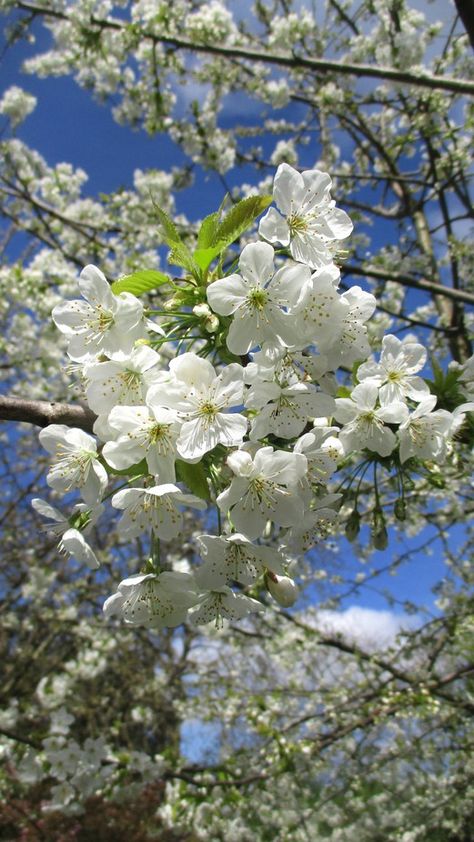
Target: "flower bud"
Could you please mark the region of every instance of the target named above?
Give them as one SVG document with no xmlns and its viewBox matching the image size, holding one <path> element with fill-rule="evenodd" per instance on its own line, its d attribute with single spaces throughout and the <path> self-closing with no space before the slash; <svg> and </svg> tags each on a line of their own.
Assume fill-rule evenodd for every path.
<svg viewBox="0 0 474 842">
<path fill-rule="evenodd" d="M 208 318 L 212 313 L 211 309 L 207 303 L 203 302 L 203 303 L 198 304 L 193 307 L 193 312 L 197 317 L 202 318 Z"/>
<path fill-rule="evenodd" d="M 276 601 L 283 607 L 289 607 L 294 604 L 298 597 L 298 589 L 293 580 L 286 576 L 280 576 L 273 574 L 268 574 L 265 578 L 267 589 Z"/>
<path fill-rule="evenodd" d="M 211 314 L 206 320 L 204 325 L 205 329 L 208 333 L 215 333 L 219 328 L 220 323 L 218 318 L 215 314 Z"/>
<path fill-rule="evenodd" d="M 346 538 L 350 541 L 354 541 L 357 537 L 360 531 L 360 516 L 358 510 L 354 509 L 346 522 L 345 531 Z"/>
<path fill-rule="evenodd" d="M 406 518 L 406 505 L 405 500 L 400 498 L 395 501 L 394 509 L 394 513 L 397 520 L 404 521 Z"/>
</svg>

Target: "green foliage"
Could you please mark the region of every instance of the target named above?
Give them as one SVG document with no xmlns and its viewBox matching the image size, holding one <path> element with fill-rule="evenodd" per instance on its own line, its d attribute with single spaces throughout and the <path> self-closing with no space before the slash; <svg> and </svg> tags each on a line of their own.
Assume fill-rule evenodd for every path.
<svg viewBox="0 0 474 842">
<path fill-rule="evenodd" d="M 129 275 L 124 276 L 112 284 L 112 291 L 116 294 L 123 292 L 128 292 L 138 297 L 144 293 L 155 289 L 170 282 L 168 276 L 156 270 L 140 270 Z"/>
<path fill-rule="evenodd" d="M 206 472 L 202 462 L 194 464 L 187 463 L 181 460 L 176 460 L 176 469 L 177 479 L 185 484 L 193 494 L 204 500 L 209 501 L 210 497 Z"/>
</svg>

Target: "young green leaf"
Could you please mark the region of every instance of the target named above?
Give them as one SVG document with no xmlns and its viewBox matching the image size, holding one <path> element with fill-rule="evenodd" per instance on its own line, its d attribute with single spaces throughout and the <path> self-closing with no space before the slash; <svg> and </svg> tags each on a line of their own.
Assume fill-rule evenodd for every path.
<svg viewBox="0 0 474 842">
<path fill-rule="evenodd" d="M 272 201 L 272 196 L 268 195 L 262 196 L 253 196 L 243 199 L 231 208 L 217 228 L 214 236 L 214 240 L 211 245 L 220 245 L 222 242 L 222 249 L 236 240 L 244 231 L 248 229 L 257 217 L 269 206 Z"/>
<path fill-rule="evenodd" d="M 123 292 L 128 292 L 138 297 L 145 292 L 155 289 L 160 286 L 169 283 L 169 279 L 167 275 L 155 270 L 140 270 L 129 275 L 127 275 L 114 282 L 111 286 L 112 291 L 116 294 Z"/>
<path fill-rule="evenodd" d="M 190 272 L 195 276 L 199 277 L 200 273 L 199 267 L 193 259 L 190 251 L 183 241 L 176 227 L 168 214 L 157 205 L 158 204 L 152 203 L 156 212 L 163 230 L 165 241 L 170 248 L 171 252 L 168 258 L 168 262 L 174 265 L 178 265 L 184 268 Z"/>
<path fill-rule="evenodd" d="M 199 229 L 197 242 L 198 250 L 206 249 L 212 245 L 214 241 L 214 236 L 219 224 L 220 212 L 218 211 L 205 217 Z"/>
<path fill-rule="evenodd" d="M 200 498 L 209 501 L 210 497 L 206 473 L 202 462 L 193 464 L 187 463 L 181 460 L 176 460 L 176 473 L 178 481 L 184 482 L 191 492 Z"/>
</svg>

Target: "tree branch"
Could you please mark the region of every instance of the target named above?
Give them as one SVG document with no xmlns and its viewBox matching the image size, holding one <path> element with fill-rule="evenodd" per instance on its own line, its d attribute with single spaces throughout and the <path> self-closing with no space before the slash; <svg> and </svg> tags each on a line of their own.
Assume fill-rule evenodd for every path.
<svg viewBox="0 0 474 842">
<path fill-rule="evenodd" d="M 6 396 L 0 396 L 0 420 L 26 422 L 43 428 L 51 424 L 64 424 L 71 427 L 77 427 L 91 434 L 96 415 L 90 409 L 78 404 L 69 404 L 35 400 L 30 400 Z"/>
<path fill-rule="evenodd" d="M 391 68 L 326 59 L 307 58 L 303 56 L 271 53 L 234 46 L 230 47 L 213 44 L 198 44 L 183 38 L 162 36 L 143 30 L 143 37 L 159 43 L 190 51 L 243 59 L 296 69 L 302 68 L 321 73 L 333 72 L 343 75 L 374 78 L 426 88 L 445 90 L 460 94 L 474 95 L 474 83 L 468 80 L 421 73 L 417 74 Z M 34 13 L 69 21 L 68 15 L 64 12 L 49 10 L 43 6 L 27 2 L 17 2 L 17 8 Z M 104 29 L 114 29 L 120 31 L 126 27 L 127 23 L 114 19 L 101 19 L 91 15 L 90 23 Z"/>
</svg>

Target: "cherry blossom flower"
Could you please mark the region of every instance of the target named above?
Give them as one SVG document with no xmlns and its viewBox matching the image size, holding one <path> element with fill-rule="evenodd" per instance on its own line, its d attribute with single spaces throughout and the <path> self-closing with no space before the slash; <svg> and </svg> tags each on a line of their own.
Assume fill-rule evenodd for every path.
<svg viewBox="0 0 474 842">
<path fill-rule="evenodd" d="M 176 444 L 181 425 L 177 412 L 163 408 L 154 409 L 144 406 L 116 406 L 111 410 L 106 423 L 117 436 L 115 440 L 106 442 L 103 448 L 103 455 L 110 466 L 117 470 L 123 470 L 140 462 L 145 458 L 151 474 L 158 475 L 162 483 L 175 482 L 175 461 L 177 457 Z"/>
<path fill-rule="evenodd" d="M 379 399 L 382 404 L 389 404 L 396 400 L 401 401 L 408 397 L 417 402 L 423 401 L 429 394 L 429 387 L 421 377 L 416 376 L 415 372 L 421 370 L 426 362 L 427 352 L 423 346 L 415 342 L 403 342 L 393 335 L 386 335 L 382 341 L 382 351 L 379 364 L 372 360 L 365 362 L 358 368 L 357 375 L 359 382 L 369 380 L 379 385 Z"/>
<path fill-rule="evenodd" d="M 71 428 L 65 425 L 54 424 L 46 427 L 40 432 L 39 437 L 42 446 L 53 456 L 55 460 L 47 476 L 47 481 L 50 486 L 60 492 L 65 493 L 77 487 L 87 505 L 93 506 L 101 499 L 108 482 L 107 471 L 99 461 L 95 439 L 81 429 Z"/>
<path fill-rule="evenodd" d="M 441 409 L 433 412 L 437 400 L 436 396 L 431 395 L 419 402 L 418 406 L 400 426 L 398 432 L 400 447 L 400 459 L 402 463 L 413 457 L 424 460 L 435 460 L 439 464 L 443 463 L 448 452 L 449 436 L 453 423 L 453 414 Z"/>
<path fill-rule="evenodd" d="M 243 403 L 243 371 L 241 366 L 236 363 L 225 367 L 219 376 L 210 362 L 190 352 L 181 355 L 170 362 L 170 371 L 172 378 L 169 382 L 158 387 L 151 387 L 146 399 L 155 412 L 157 406 L 165 406 L 177 412 L 181 420 L 182 424 L 176 446 L 179 455 L 185 460 L 196 460 L 220 443 L 229 447 L 241 445 L 249 423 L 242 414 L 235 413 L 231 414 L 225 411 Z"/>
<path fill-rule="evenodd" d="M 300 173 L 284 162 L 278 167 L 274 182 L 273 196 L 280 213 L 272 207 L 260 222 L 259 233 L 267 241 L 289 247 L 290 253 L 294 259 L 315 269 L 332 263 L 334 255 L 332 244 L 349 236 L 353 229 L 352 221 L 343 210 L 337 209 L 329 194 L 332 182 L 329 175 L 316 169 Z"/>
<path fill-rule="evenodd" d="M 260 602 L 243 594 L 237 594 L 230 588 L 226 586 L 210 590 L 200 598 L 200 607 L 189 612 L 189 618 L 194 625 L 202 625 L 214 621 L 216 628 L 222 628 L 224 624 L 224 619 L 233 620 L 238 620 L 250 613 L 260 612 L 264 610 Z"/>
<path fill-rule="evenodd" d="M 182 514 L 178 508 L 180 504 L 199 509 L 205 509 L 207 504 L 194 495 L 183 493 L 177 486 L 169 483 L 147 488 L 129 488 L 118 491 L 112 498 L 112 506 L 125 511 L 118 524 L 118 531 L 125 538 L 131 539 L 138 536 L 143 532 L 152 530 L 157 537 L 167 540 L 177 537 L 182 527 Z"/>
<path fill-rule="evenodd" d="M 86 301 L 76 300 L 63 302 L 55 307 L 52 314 L 54 322 L 60 331 L 69 338 L 68 352 L 72 359 L 80 360 L 95 353 L 104 353 L 110 356 L 116 353 L 123 355 L 131 352 L 136 340 L 144 336 L 143 305 L 133 294 L 123 292 L 115 296 L 103 274 L 96 266 L 88 265 L 80 273 L 79 288 Z"/>
<path fill-rule="evenodd" d="M 155 381 L 162 378 L 162 372 L 158 371 L 157 367 L 160 362 L 160 356 L 152 349 L 143 345 L 133 349 L 130 355 L 122 360 L 110 360 L 101 362 L 95 361 L 84 366 L 84 375 L 88 383 L 86 390 L 86 395 L 89 406 L 98 415 L 110 412 L 116 405 L 139 405 L 144 403 L 148 387 Z"/>
<path fill-rule="evenodd" d="M 279 437 L 291 439 L 300 434 L 307 424 L 309 419 L 330 416 L 335 408 L 334 398 L 318 391 L 314 385 L 306 383 L 297 383 L 287 386 L 280 386 L 277 382 L 260 385 L 253 393 L 251 405 L 247 400 L 245 405 L 261 409 L 252 421 L 250 440 L 258 440 L 263 438 L 270 432 Z"/>
<path fill-rule="evenodd" d="M 235 451 L 227 458 L 227 463 L 235 475 L 230 486 L 217 497 L 217 504 L 224 513 L 230 511 L 230 516 L 235 527 L 249 538 L 254 539 L 263 533 L 268 519 L 282 526 L 293 526 L 302 515 L 302 501 L 297 492 L 296 487 L 306 473 L 307 461 L 303 454 L 278 451 L 269 446 L 258 449 L 253 459 L 250 453 L 244 450 Z"/>
<path fill-rule="evenodd" d="M 264 546 L 255 545 L 242 534 L 236 533 L 231 535 L 223 536 L 201 535 L 197 540 L 204 563 L 196 572 L 195 576 L 198 584 L 202 589 L 218 587 L 233 582 L 237 582 L 243 585 L 252 584 L 267 568 L 277 573 L 283 573 L 283 557 L 276 549 Z"/>
<path fill-rule="evenodd" d="M 121 616 L 125 623 L 136 626 L 141 625 L 152 628 L 174 627 L 185 621 L 189 607 L 196 604 L 197 597 L 193 578 L 190 574 L 166 571 L 159 574 L 143 574 L 127 578 L 119 584 L 117 593 L 109 597 L 105 602 L 103 608 L 104 613 L 107 618 L 117 614 Z"/>
<path fill-rule="evenodd" d="M 245 246 L 240 257 L 239 264 L 240 275 L 236 274 L 214 281 L 207 289 L 208 302 L 213 310 L 222 315 L 233 316 L 226 342 L 229 349 L 233 354 L 242 355 L 248 353 L 251 349 L 267 341 L 273 343 L 277 338 L 285 345 L 292 345 L 297 339 L 295 332 L 294 319 L 285 309 L 292 303 L 296 304 L 310 279 L 309 268 L 298 265 L 286 266 L 274 273 L 274 252 L 272 247 L 265 243 L 254 243 Z"/>
<path fill-rule="evenodd" d="M 368 381 L 360 384 L 354 388 L 350 398 L 344 398 L 336 399 L 336 410 L 334 414 L 335 418 L 344 425 L 339 434 L 339 438 L 346 452 L 363 448 L 376 452 L 383 456 L 388 456 L 394 449 L 397 442 L 395 434 L 386 424 L 398 424 L 406 420 L 408 413 L 407 406 L 399 401 L 395 401 L 391 406 L 376 407 L 378 395 L 378 386 Z"/>
</svg>

